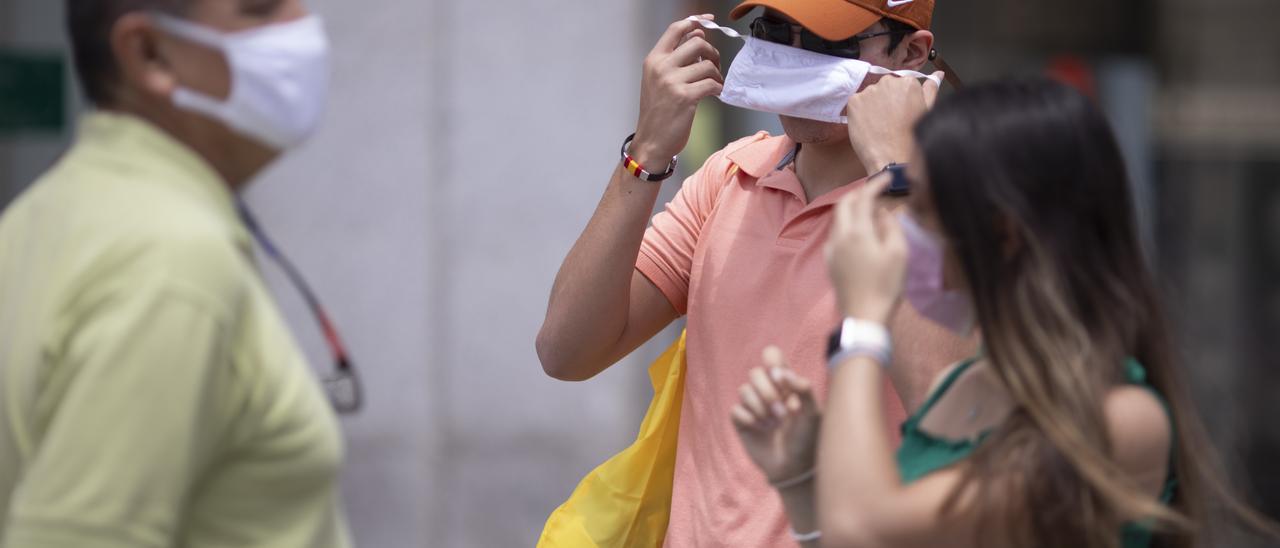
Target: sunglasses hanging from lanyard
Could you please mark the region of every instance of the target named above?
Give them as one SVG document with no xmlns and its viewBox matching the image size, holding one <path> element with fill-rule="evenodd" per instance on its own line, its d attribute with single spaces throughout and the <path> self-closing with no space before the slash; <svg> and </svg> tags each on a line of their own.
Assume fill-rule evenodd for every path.
<svg viewBox="0 0 1280 548">
<path fill-rule="evenodd" d="M 363 389 L 360 379 L 328 314 L 302 275 L 266 234 L 243 201 L 236 200 L 241 218 L 263 250 L 281 269 L 294 287 L 303 297 L 324 336 L 334 361 L 334 372 L 322 380 L 331 403 L 337 412 L 343 414 L 352 414 L 360 410 L 363 405 Z"/>
</svg>

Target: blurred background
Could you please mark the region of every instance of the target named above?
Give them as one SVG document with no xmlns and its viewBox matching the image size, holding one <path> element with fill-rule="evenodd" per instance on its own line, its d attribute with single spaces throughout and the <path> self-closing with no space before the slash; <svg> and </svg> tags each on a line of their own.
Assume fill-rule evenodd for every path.
<svg viewBox="0 0 1280 548">
<path fill-rule="evenodd" d="M 316 139 L 272 168 L 249 192 L 249 202 L 317 288 L 343 332 L 367 383 L 368 409 L 344 422 L 348 453 L 343 495 L 360 547 L 511 547 L 534 545 L 543 522 L 587 471 L 630 442 L 651 396 L 645 365 L 675 337 L 677 325 L 611 370 L 584 384 L 559 383 L 543 375 L 533 347 L 557 266 L 589 217 L 617 160 L 617 146 L 635 125 L 640 61 L 667 24 L 688 14 L 710 12 L 724 19 L 733 0 L 570 0 L 475 2 L 400 0 L 316 0 L 310 4 L 327 19 L 335 50 L 335 82 L 327 121 Z M 1280 516 L 1280 356 L 1272 346 L 1280 334 L 1280 35 L 1271 27 L 1280 16 L 1277 0 L 1158 0 L 1039 2 L 1000 0 L 939 0 L 934 25 L 940 52 L 967 82 L 1016 74 L 1054 73 L 1093 94 L 1111 117 L 1130 163 L 1149 256 L 1165 279 L 1201 408 L 1234 476 L 1271 516 Z M 60 0 L 0 0 L 0 205 L 5 204 L 54 162 L 72 139 L 81 103 L 70 72 Z M 682 161 L 687 173 L 721 145 L 758 129 L 778 130 L 776 118 L 728 108 L 711 99 L 701 107 L 693 140 Z M 300 299 L 269 265 L 266 271 L 303 347 L 320 370 L 328 368 L 328 354 Z M 717 37 L 727 59 L 739 44 Z M 665 197 L 678 189 L 678 177 L 665 185 Z"/>
</svg>

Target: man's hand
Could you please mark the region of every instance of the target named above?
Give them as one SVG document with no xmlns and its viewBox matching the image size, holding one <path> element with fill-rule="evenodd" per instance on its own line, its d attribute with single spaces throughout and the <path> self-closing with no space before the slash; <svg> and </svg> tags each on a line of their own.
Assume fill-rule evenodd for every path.
<svg viewBox="0 0 1280 548">
<path fill-rule="evenodd" d="M 868 174 L 875 174 L 891 163 L 905 163 L 910 156 L 912 140 L 911 128 L 933 104 L 939 91 L 938 85 L 932 80 L 926 80 L 922 83 L 916 78 L 885 76 L 876 83 L 851 96 L 847 106 L 848 128 L 850 142 L 854 151 L 863 162 Z M 941 79 L 943 73 L 937 71 L 934 75 Z"/>
<path fill-rule="evenodd" d="M 661 172 L 686 145 L 689 139 L 697 104 L 701 99 L 719 94 L 723 87 L 723 77 L 720 71 L 720 53 L 705 38 L 705 32 L 696 21 L 682 20 L 671 24 L 644 61 L 638 126 L 631 150 L 632 156 L 650 171 Z M 701 15 L 705 19 L 712 19 L 713 15 Z"/>
<path fill-rule="evenodd" d="M 732 418 L 744 446 L 752 460 L 762 471 L 770 483 L 774 484 L 798 477 L 814 469 L 821 414 L 813 397 L 811 384 L 786 366 L 781 350 L 772 346 L 764 350 L 765 367 L 752 369 L 749 382 L 740 388 L 741 402 L 732 409 Z"/>
</svg>

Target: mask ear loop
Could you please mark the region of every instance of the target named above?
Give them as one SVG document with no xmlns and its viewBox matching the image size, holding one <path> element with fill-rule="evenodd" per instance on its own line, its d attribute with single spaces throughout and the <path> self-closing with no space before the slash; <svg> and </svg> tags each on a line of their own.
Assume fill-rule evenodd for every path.
<svg viewBox="0 0 1280 548">
<path fill-rule="evenodd" d="M 931 49 L 929 55 L 929 59 L 938 69 L 943 71 L 945 75 L 945 81 L 951 85 L 955 89 L 960 89 L 964 87 L 963 81 L 958 76 L 955 71 L 939 54 L 936 49 Z"/>
<path fill-rule="evenodd" d="M 732 28 L 719 25 L 709 20 L 696 16 L 689 16 L 684 20 L 697 22 L 701 26 L 706 29 L 713 30 L 717 30 L 730 37 L 744 40 L 747 38 L 733 28 Z"/>
</svg>

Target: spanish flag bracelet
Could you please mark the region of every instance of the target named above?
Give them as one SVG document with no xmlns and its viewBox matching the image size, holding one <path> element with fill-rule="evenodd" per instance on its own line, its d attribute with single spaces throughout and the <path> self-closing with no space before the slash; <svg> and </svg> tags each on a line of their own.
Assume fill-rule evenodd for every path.
<svg viewBox="0 0 1280 548">
<path fill-rule="evenodd" d="M 642 180 L 652 182 L 658 182 L 666 180 L 674 174 L 678 163 L 678 158 L 674 157 L 665 172 L 655 175 L 645 170 L 642 165 L 631 156 L 628 151 L 629 146 L 636 136 L 633 132 L 624 142 L 621 151 L 622 163 L 626 170 L 636 177 Z"/>
</svg>

